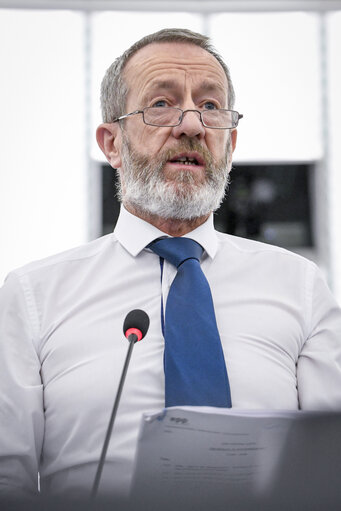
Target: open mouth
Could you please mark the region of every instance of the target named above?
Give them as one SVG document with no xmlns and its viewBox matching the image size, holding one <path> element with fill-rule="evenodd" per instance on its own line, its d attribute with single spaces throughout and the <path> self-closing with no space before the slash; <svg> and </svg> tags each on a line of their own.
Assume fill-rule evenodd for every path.
<svg viewBox="0 0 341 511">
<path fill-rule="evenodd" d="M 170 162 L 172 163 L 191 166 L 203 166 L 204 162 L 199 156 L 195 155 L 177 155 L 171 159 Z"/>
</svg>

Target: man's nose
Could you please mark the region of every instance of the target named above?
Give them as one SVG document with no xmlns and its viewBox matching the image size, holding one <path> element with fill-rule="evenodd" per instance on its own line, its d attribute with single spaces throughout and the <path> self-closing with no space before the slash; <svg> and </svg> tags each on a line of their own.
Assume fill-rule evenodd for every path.
<svg viewBox="0 0 341 511">
<path fill-rule="evenodd" d="M 190 137 L 204 138 L 205 133 L 205 128 L 201 121 L 200 112 L 196 110 L 188 109 L 184 111 L 181 124 L 173 128 L 173 134 L 175 138 L 179 138 L 183 135 Z"/>
</svg>

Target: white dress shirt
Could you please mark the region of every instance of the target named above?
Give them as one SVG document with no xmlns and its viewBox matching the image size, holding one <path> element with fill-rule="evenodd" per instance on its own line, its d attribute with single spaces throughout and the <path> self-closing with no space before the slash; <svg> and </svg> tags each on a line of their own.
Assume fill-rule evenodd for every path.
<svg viewBox="0 0 341 511">
<path fill-rule="evenodd" d="M 128 493 L 131 478 L 139 424 L 142 412 L 162 408 L 164 404 L 163 338 L 161 328 L 161 292 L 166 303 L 167 293 L 176 270 L 165 260 L 161 286 L 159 257 L 146 248 L 147 243 L 165 234 L 123 209 L 114 233 L 67 252 L 33 263 L 11 273 L 0 293 L 0 457 L 0 491 L 36 491 L 38 469 L 40 473 L 42 491 L 65 495 L 79 491 L 84 495 L 91 489 L 128 345 L 122 330 L 124 318 L 129 311 L 136 308 L 144 309 L 150 317 L 150 327 L 145 339 L 135 345 L 102 478 L 101 492 Z M 233 408 L 341 410 L 341 312 L 314 263 L 283 249 L 215 232 L 212 215 L 207 222 L 187 235 L 205 248 L 202 267 L 211 287 L 230 383 Z"/>
</svg>

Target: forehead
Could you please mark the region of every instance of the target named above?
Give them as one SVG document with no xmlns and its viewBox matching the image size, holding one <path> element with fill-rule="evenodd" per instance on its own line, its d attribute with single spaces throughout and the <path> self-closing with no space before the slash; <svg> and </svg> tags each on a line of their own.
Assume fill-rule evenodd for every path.
<svg viewBox="0 0 341 511">
<path fill-rule="evenodd" d="M 150 44 L 137 51 L 130 59 L 127 63 L 124 70 L 124 75 L 125 81 L 128 87 L 128 93 L 142 95 L 149 88 L 166 78 L 170 77 L 174 80 L 188 80 L 200 85 L 200 82 L 205 82 L 206 88 L 210 82 L 212 87 L 216 87 L 227 94 L 227 79 L 224 70 L 216 58 L 204 49 L 191 43 L 173 42 L 160 42 Z"/>
</svg>

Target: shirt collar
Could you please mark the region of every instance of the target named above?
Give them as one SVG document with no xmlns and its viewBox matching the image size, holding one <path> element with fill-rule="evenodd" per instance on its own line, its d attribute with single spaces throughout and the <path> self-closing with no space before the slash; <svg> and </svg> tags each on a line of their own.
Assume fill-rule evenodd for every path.
<svg viewBox="0 0 341 511">
<path fill-rule="evenodd" d="M 138 255 L 149 243 L 158 238 L 169 236 L 152 225 L 138 217 L 130 213 L 121 204 L 120 214 L 114 230 L 114 235 L 123 247 L 134 257 Z M 199 243 L 210 257 L 213 259 L 217 251 L 218 241 L 216 233 L 214 229 L 213 220 L 213 214 L 211 214 L 207 221 L 191 232 L 187 233 L 185 237 L 191 238 Z"/>
</svg>

